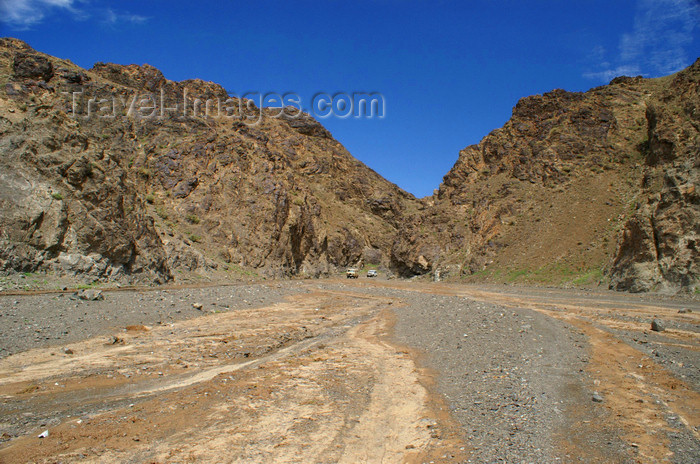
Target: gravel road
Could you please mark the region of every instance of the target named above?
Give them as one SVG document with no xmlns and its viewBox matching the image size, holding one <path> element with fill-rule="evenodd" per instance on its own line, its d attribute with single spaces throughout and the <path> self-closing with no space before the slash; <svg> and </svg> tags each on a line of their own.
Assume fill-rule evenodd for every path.
<svg viewBox="0 0 700 464">
<path fill-rule="evenodd" d="M 400 344 L 416 348 L 423 354 L 421 362 L 435 373 L 438 391 L 447 399 L 451 415 L 462 425 L 471 453 L 469 462 L 479 463 L 496 462 L 545 463 L 569 461 L 573 458 L 559 447 L 560 432 L 571 428 L 572 424 L 565 413 L 575 409 L 589 421 L 605 413 L 592 404 L 591 393 L 582 386 L 589 382 L 584 372 L 588 356 L 585 337 L 573 327 L 526 309 L 515 309 L 479 302 L 459 296 L 438 295 L 383 288 L 366 288 L 367 293 L 401 298 L 405 304 L 396 308 L 395 338 Z M 599 449 L 614 462 L 625 462 L 621 450 L 624 446 L 617 436 L 588 430 L 588 442 Z"/>
<path fill-rule="evenodd" d="M 362 383 L 359 372 L 369 373 L 383 365 L 404 366 L 396 370 L 411 379 L 407 363 L 385 358 L 387 346 L 375 341 L 365 346 L 379 349 L 374 358 L 358 359 L 344 355 L 335 358 L 328 348 L 348 345 L 342 333 L 384 308 L 394 314 L 390 336 L 400 356 L 407 352 L 424 373 L 422 383 L 457 428 L 457 447 L 453 436 L 449 445 L 434 416 L 405 418 L 407 424 L 425 422 L 432 432 L 428 449 L 441 451 L 428 456 L 436 462 L 505 462 L 534 463 L 581 462 L 666 462 L 688 464 L 700 462 L 700 324 L 697 301 L 557 290 L 475 287 L 361 279 L 357 281 L 298 281 L 184 288 L 106 291 L 102 301 L 83 301 L 71 292 L 26 295 L 0 295 L 0 360 L 11 360 L 13 355 L 36 347 L 54 351 L 68 344 L 123 331 L 128 326 L 168 327 L 177 321 L 197 321 L 197 332 L 207 327 L 201 316 L 252 311 L 260 320 L 246 320 L 251 360 L 256 356 L 255 343 L 284 346 L 265 319 L 265 308 L 296 295 L 304 298 L 298 302 L 335 298 L 328 308 L 343 312 L 334 341 L 314 342 L 310 324 L 332 323 L 313 307 L 307 307 L 304 318 L 295 322 L 295 312 L 284 316 L 283 332 L 296 334 L 293 340 L 309 340 L 308 359 L 333 359 L 335 372 L 323 381 L 346 394 L 332 396 L 338 408 L 360 407 L 350 392 Z M 365 412 L 364 434 L 376 424 L 391 425 L 381 414 L 393 405 L 388 394 L 402 382 L 387 370 L 382 378 L 378 373 L 370 375 L 385 386 L 374 413 Z M 233 346 L 218 345 L 214 353 L 207 338 L 193 338 L 182 346 L 201 340 L 198 350 L 206 354 L 207 366 L 216 366 L 217 359 L 238 359 Z M 338 432 L 332 456 L 341 456 L 337 443 L 350 443 L 345 451 L 362 453 L 362 442 L 350 432 Z M 356 320 L 352 308 L 371 300 L 375 312 Z M 330 424 L 334 417 L 356 417 L 358 411 L 324 411 Z M 649 320 L 660 316 L 668 330 L 661 332 L 649 331 Z M 273 372 L 251 370 L 244 375 L 253 385 L 258 375 L 276 378 Z M 368 462 L 392 462 L 400 455 L 393 449 L 392 459 L 364 455 Z M 310 369 L 300 387 L 319 380 Z M 359 396 L 368 401 L 376 384 Z M 285 396 L 278 396 L 275 408 L 284 408 Z M 23 391 L 14 401 L 33 401 Z M 308 398 L 300 403 L 305 409 L 316 402 Z M 224 387 L 217 383 L 207 391 L 217 393 Z M 3 436 L 0 442 L 12 442 L 13 436 Z M 382 447 L 374 437 L 374 453 Z M 279 462 L 298 462 L 288 456 Z M 280 373 L 288 371 L 284 364 L 279 364 Z M 29 418 L 22 427 L 33 426 Z"/>
</svg>

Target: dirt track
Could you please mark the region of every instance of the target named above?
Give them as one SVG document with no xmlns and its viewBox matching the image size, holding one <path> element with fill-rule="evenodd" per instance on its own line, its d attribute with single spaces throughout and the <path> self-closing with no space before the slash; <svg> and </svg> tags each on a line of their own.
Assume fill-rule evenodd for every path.
<svg viewBox="0 0 700 464">
<path fill-rule="evenodd" d="M 697 303 L 612 294 L 359 280 L 355 282 L 333 281 L 134 292 L 107 292 L 105 301 L 83 302 L 55 295 L 0 296 L 3 332 L 0 383 L 1 462 L 388 462 L 681 462 L 696 463 L 700 458 L 700 310 Z M 647 331 L 652 316 L 659 315 L 669 327 L 662 333 Z M 605 399 L 601 404 L 590 400 L 594 389 Z M 194 301 L 204 305 L 201 311 L 191 307 Z M 48 429 L 48 438 L 36 437 Z"/>
</svg>

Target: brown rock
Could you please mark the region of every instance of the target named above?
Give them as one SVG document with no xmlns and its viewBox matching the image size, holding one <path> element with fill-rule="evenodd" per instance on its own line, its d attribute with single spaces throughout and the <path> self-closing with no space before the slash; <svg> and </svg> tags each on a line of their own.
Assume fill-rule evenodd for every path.
<svg viewBox="0 0 700 464">
<path fill-rule="evenodd" d="M 14 56 L 13 65 L 13 72 L 15 77 L 22 79 L 26 78 L 38 80 L 48 81 L 53 77 L 54 73 L 53 65 L 49 59 L 36 53 L 31 53 L 19 52 Z"/>
</svg>

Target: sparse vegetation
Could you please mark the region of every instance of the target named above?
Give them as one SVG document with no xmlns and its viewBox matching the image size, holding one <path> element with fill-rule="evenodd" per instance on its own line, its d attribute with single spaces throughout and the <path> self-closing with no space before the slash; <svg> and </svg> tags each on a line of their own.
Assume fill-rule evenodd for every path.
<svg viewBox="0 0 700 464">
<path fill-rule="evenodd" d="M 510 282 L 517 280 L 521 277 L 527 276 L 530 272 L 530 271 L 526 269 L 522 269 L 520 270 L 516 270 L 512 271 L 507 274 L 507 280 Z"/>
<path fill-rule="evenodd" d="M 258 274 L 254 271 L 236 264 L 231 263 L 227 265 L 229 266 L 228 272 L 251 277 L 258 277 Z"/>
<path fill-rule="evenodd" d="M 186 216 L 186 220 L 192 224 L 198 224 L 200 223 L 200 219 L 197 215 L 193 214 L 189 214 L 187 215 Z"/>
<path fill-rule="evenodd" d="M 90 289 L 98 287 L 100 284 L 100 282 L 96 281 L 91 283 L 85 284 L 81 284 L 77 285 L 76 289 L 83 290 Z"/>
<path fill-rule="evenodd" d="M 156 207 L 155 212 L 156 210 L 156 213 L 161 219 L 166 220 L 167 220 L 169 216 L 167 212 L 164 207 L 160 206 L 162 207 Z"/>
<path fill-rule="evenodd" d="M 59 193 L 52 193 L 51 196 L 56 200 L 63 200 L 63 195 Z"/>
<path fill-rule="evenodd" d="M 151 170 L 146 167 L 140 167 L 138 170 L 138 175 L 145 179 L 149 179 L 150 178 L 152 174 Z"/>
<path fill-rule="evenodd" d="M 581 286 L 594 284 L 598 282 L 602 279 L 603 275 L 603 271 L 600 269 L 594 269 L 585 273 L 571 282 L 575 285 Z"/>
<path fill-rule="evenodd" d="M 558 263 L 552 263 L 536 269 L 524 268 L 519 268 L 504 270 L 499 268 L 482 270 L 469 275 L 464 275 L 463 278 L 474 282 L 487 281 L 506 282 L 511 283 L 555 285 L 564 285 L 571 284 L 577 286 L 583 286 L 594 285 L 603 280 L 604 274 L 601 268 L 582 270 L 573 269 L 566 264 Z"/>
</svg>

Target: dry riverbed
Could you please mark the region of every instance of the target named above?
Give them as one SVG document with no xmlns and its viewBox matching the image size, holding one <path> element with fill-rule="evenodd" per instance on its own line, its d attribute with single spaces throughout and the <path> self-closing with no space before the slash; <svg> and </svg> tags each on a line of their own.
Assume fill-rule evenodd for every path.
<svg viewBox="0 0 700 464">
<path fill-rule="evenodd" d="M 104 301 L 84 301 L 67 292 L 0 296 L 0 463 L 53 462 L 223 463 L 312 462 L 658 462 L 697 463 L 700 459 L 700 309 L 695 301 L 614 294 L 503 287 L 466 286 L 360 279 L 186 288 L 104 291 Z M 650 332 L 649 323 L 656 315 L 666 326 L 663 332 Z"/>
</svg>

